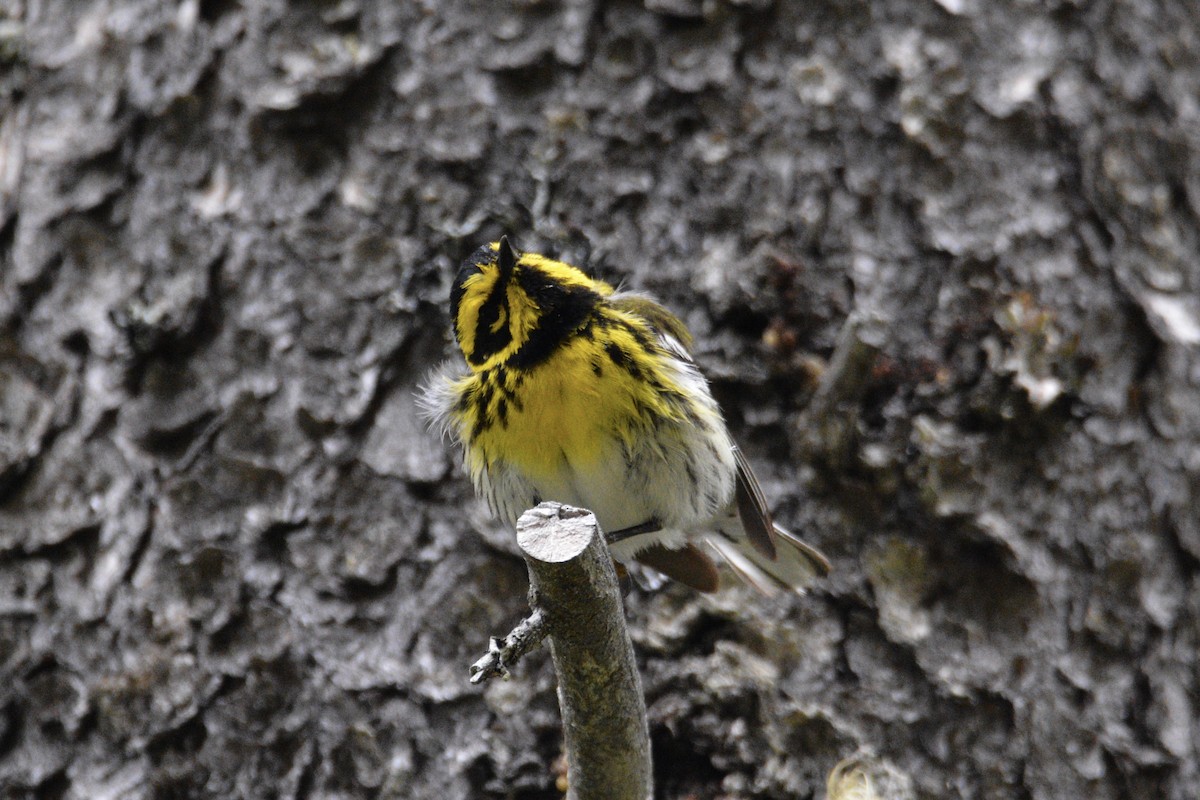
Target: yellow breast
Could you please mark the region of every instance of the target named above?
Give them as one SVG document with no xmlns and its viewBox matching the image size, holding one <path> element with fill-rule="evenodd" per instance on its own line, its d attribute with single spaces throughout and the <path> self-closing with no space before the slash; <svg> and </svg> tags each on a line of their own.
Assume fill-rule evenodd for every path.
<svg viewBox="0 0 1200 800">
<path fill-rule="evenodd" d="M 624 456 L 648 446 L 654 451 L 676 448 L 688 429 L 719 415 L 695 401 L 677 379 L 679 366 L 668 353 L 656 345 L 657 338 L 643 319 L 607 309 L 603 322 L 584 329 L 560 344 L 549 357 L 531 367 L 516 368 L 501 364 L 464 378 L 453 390 L 461 400 L 453 413 L 472 475 L 490 471 L 498 461 L 514 468 L 537 487 L 556 487 L 572 476 L 586 475 L 602 479 L 611 471 L 625 472 Z"/>
<path fill-rule="evenodd" d="M 567 461 L 576 466 L 590 466 L 611 453 L 612 441 L 634 435 L 635 420 L 631 396 L 635 390 L 626 376 L 618 375 L 612 365 L 600 362 L 598 375 L 590 349 L 583 342 L 563 347 L 543 363 L 516 376 L 510 374 L 492 377 L 493 381 L 506 383 L 511 390 L 503 400 L 493 400 L 490 406 L 491 424 L 480 433 L 475 443 L 490 461 L 499 456 L 535 482 L 550 481 L 561 473 Z"/>
</svg>

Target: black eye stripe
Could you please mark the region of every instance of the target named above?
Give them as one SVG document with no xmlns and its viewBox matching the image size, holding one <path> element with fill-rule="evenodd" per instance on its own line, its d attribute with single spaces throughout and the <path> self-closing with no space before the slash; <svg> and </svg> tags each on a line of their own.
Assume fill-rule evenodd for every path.
<svg viewBox="0 0 1200 800">
<path fill-rule="evenodd" d="M 479 325 L 485 325 L 489 328 L 494 324 L 499 317 L 501 309 L 505 306 L 505 302 L 494 302 L 490 297 L 481 307 L 479 313 Z"/>
<path fill-rule="evenodd" d="M 479 310 L 476 323 L 474 349 L 470 357 L 471 363 L 482 364 L 491 356 L 510 344 L 512 340 L 510 326 L 506 324 L 500 325 L 497 330 L 491 330 L 504 311 L 506 321 L 509 316 L 507 293 L 507 287 L 502 285 L 494 288 Z"/>
</svg>

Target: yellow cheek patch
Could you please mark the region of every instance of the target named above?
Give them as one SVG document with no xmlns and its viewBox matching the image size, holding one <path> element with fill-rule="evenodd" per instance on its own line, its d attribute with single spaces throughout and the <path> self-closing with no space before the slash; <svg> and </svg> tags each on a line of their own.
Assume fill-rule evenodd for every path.
<svg viewBox="0 0 1200 800">
<path fill-rule="evenodd" d="M 492 333 L 496 333 L 507 324 L 507 311 L 505 307 L 500 307 L 497 320 L 490 326 L 490 330 Z"/>
</svg>

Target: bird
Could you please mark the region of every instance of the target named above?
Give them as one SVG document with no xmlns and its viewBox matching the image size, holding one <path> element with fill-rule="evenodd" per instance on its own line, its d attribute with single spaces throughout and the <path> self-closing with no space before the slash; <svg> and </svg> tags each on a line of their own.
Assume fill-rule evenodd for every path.
<svg viewBox="0 0 1200 800">
<path fill-rule="evenodd" d="M 770 596 L 782 589 L 800 593 L 831 570 L 824 554 L 772 520 L 765 497 L 745 455 L 731 437 L 721 411 L 691 353 L 692 337 L 681 320 L 648 294 L 617 289 L 571 265 L 533 252 L 520 252 L 504 237 L 479 248 L 461 264 L 450 290 L 452 330 L 462 357 L 434 371 L 418 398 L 430 425 L 458 444 L 476 492 L 485 499 L 493 515 L 513 525 L 522 511 L 549 500 L 592 510 L 618 563 L 637 562 L 701 592 L 716 592 L 722 584 L 717 562 L 723 560 L 751 586 Z"/>
</svg>

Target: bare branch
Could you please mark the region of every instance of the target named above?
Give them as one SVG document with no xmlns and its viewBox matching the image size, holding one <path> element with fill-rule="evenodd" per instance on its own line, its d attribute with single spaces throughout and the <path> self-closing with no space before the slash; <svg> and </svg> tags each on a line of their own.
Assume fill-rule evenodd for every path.
<svg viewBox="0 0 1200 800">
<path fill-rule="evenodd" d="M 558 681 L 568 765 L 568 800 L 646 800 L 652 796 L 652 777 L 647 718 L 641 684 L 628 634 L 614 565 L 595 518 L 590 512 L 545 502 L 521 516 L 516 536 L 529 566 L 533 603 L 544 612 Z"/>
<path fill-rule="evenodd" d="M 489 643 L 489 652 L 470 667 L 470 682 L 477 685 L 493 677 L 499 676 L 507 679 L 511 668 L 527 653 L 540 644 L 547 634 L 544 612 L 535 608 L 531 614 L 523 620 L 504 638 L 492 637 Z"/>
</svg>

